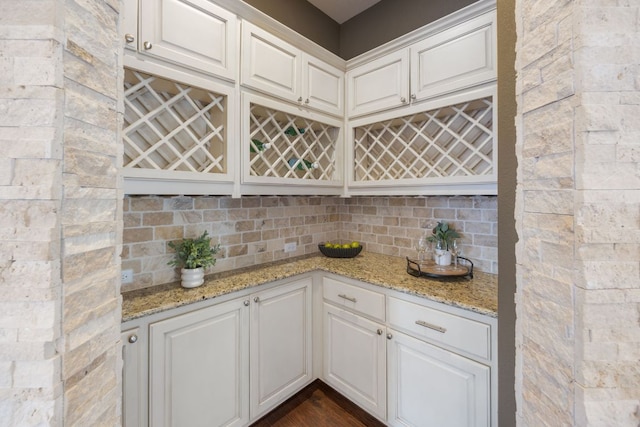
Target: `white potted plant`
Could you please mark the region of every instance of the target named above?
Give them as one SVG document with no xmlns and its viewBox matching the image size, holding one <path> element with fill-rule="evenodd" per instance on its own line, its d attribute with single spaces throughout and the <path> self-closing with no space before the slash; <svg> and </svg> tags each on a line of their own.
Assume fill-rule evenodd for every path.
<svg viewBox="0 0 640 427">
<path fill-rule="evenodd" d="M 169 242 L 169 247 L 175 250 L 175 258 L 167 264 L 181 268 L 182 281 L 181 285 L 186 288 L 193 288 L 204 284 L 204 269 L 215 264 L 217 259 L 213 256 L 220 250 L 220 244 L 212 246 L 211 240 L 206 230 L 199 238 L 188 238 L 178 242 Z"/>
<path fill-rule="evenodd" d="M 453 240 L 460 237 L 459 233 L 449 226 L 447 222 L 443 221 L 439 221 L 432 231 L 432 235 L 428 237 L 430 241 L 435 243 L 434 254 L 434 260 L 437 265 L 451 265 L 451 254 L 450 249 Z"/>
</svg>

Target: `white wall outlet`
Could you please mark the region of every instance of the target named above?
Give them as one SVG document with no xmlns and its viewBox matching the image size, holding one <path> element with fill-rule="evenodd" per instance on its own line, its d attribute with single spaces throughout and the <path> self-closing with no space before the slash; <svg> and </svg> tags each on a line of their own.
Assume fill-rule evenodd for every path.
<svg viewBox="0 0 640 427">
<path fill-rule="evenodd" d="M 121 283 L 124 284 L 132 283 L 133 281 L 133 270 L 131 269 L 121 270 Z"/>
<path fill-rule="evenodd" d="M 284 252 L 286 253 L 295 251 L 297 247 L 297 243 L 295 242 L 291 242 L 289 243 L 285 243 L 284 246 Z"/>
</svg>

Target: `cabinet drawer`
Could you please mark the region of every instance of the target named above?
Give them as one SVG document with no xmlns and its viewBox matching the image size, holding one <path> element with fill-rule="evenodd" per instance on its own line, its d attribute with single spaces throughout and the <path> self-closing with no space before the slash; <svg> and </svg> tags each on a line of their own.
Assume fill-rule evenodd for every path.
<svg viewBox="0 0 640 427">
<path fill-rule="evenodd" d="M 379 293 L 355 286 L 329 278 L 323 278 L 323 295 L 324 299 L 342 307 L 359 312 L 376 319 L 384 321 L 385 315 L 385 298 L 383 294 Z"/>
<path fill-rule="evenodd" d="M 434 342 L 438 342 L 486 359 L 491 359 L 490 344 L 490 325 L 409 302 L 390 297 L 388 303 L 389 322 L 391 326 L 405 331 L 419 338 L 426 338 Z"/>
</svg>

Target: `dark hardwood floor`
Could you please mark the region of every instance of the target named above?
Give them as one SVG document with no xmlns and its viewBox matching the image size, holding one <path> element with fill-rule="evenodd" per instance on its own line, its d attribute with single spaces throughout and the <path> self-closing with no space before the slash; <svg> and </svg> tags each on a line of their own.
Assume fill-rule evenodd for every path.
<svg viewBox="0 0 640 427">
<path fill-rule="evenodd" d="M 251 427 L 366 427 L 384 427 L 382 423 L 318 379 L 276 408 L 268 414 L 254 423 Z"/>
</svg>

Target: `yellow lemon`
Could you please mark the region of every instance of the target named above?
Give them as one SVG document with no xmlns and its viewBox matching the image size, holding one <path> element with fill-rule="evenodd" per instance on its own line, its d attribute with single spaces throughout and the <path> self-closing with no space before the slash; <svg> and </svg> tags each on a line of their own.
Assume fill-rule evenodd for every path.
<svg viewBox="0 0 640 427">
<path fill-rule="evenodd" d="M 351 246 L 348 244 L 343 244 L 342 247 L 344 249 L 349 249 Z"/>
<path fill-rule="evenodd" d="M 356 241 L 353 241 L 350 246 L 353 248 L 356 248 L 360 246 L 360 243 Z"/>
</svg>

